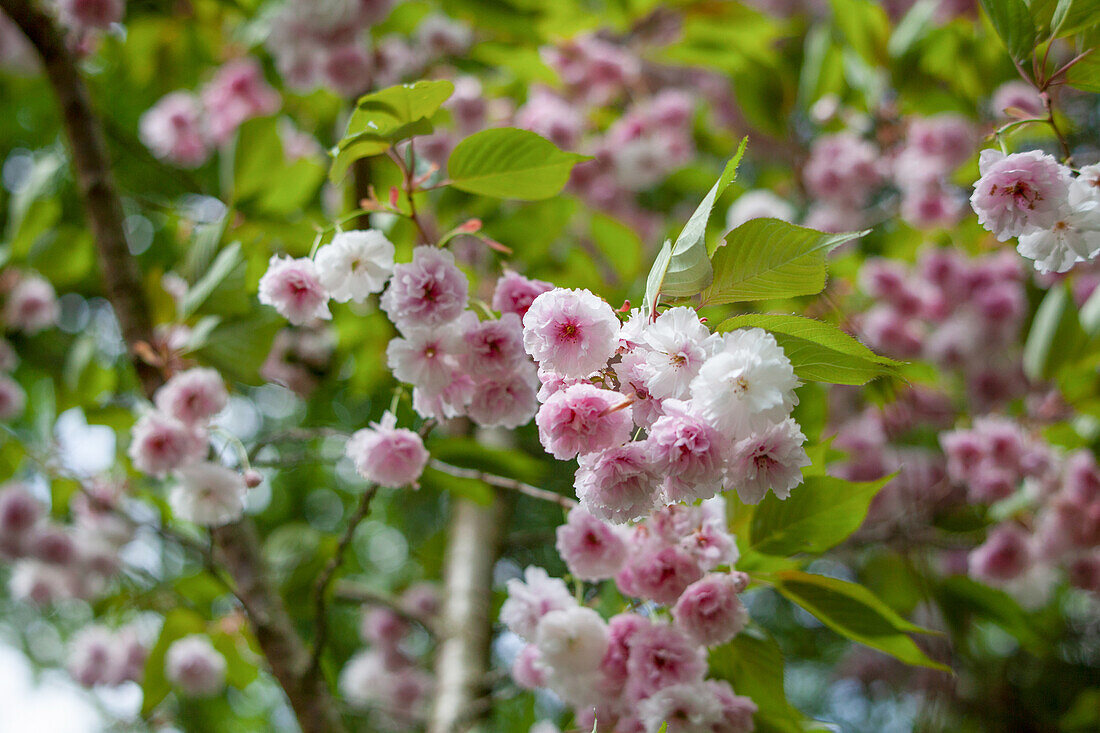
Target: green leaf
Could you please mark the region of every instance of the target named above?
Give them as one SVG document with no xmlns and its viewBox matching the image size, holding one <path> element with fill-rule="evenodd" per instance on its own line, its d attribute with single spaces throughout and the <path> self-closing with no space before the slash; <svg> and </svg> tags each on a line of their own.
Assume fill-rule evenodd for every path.
<svg viewBox="0 0 1100 733">
<path fill-rule="evenodd" d="M 380 154 L 397 142 L 418 135 L 430 134 L 434 129 L 430 119 L 453 93 L 455 87 L 449 80 L 435 80 L 394 86 L 361 97 L 348 122 L 344 137 L 330 153 L 334 160 L 328 177 L 335 183 L 342 179 L 353 162 L 361 158 Z"/>
<path fill-rule="evenodd" d="M 828 251 L 845 242 L 864 235 L 868 231 L 833 234 L 828 234 L 775 219 L 762 218 L 748 221 L 727 234 L 724 244 L 716 250 L 711 260 L 714 272 L 714 282 L 701 293 L 703 305 L 708 305 L 815 294 L 824 288 L 826 280 L 825 257 Z"/>
<path fill-rule="evenodd" d="M 950 672 L 950 668 L 929 658 L 907 634 L 912 633 L 934 633 L 903 619 L 863 586 L 824 576 L 789 570 L 776 573 L 776 588 L 784 597 L 802 607 L 840 635 L 891 655 L 905 663 Z"/>
<path fill-rule="evenodd" d="M 260 308 L 246 318 L 221 323 L 211 331 L 204 345 L 193 353 L 198 359 L 216 368 L 229 379 L 252 385 L 263 384 L 259 371 L 270 350 L 275 334 L 287 323 L 271 309 Z"/>
<path fill-rule="evenodd" d="M 1025 0 L 981 0 L 981 4 L 1000 38 L 1015 61 L 1022 62 L 1032 56 L 1037 40 L 1037 34 L 1034 21 Z"/>
<path fill-rule="evenodd" d="M 652 313 L 660 296 L 683 297 L 694 296 L 713 281 L 713 272 L 706 245 L 706 228 L 715 203 L 736 177 L 737 169 L 747 144 L 746 136 L 741 142 L 735 155 L 728 161 L 722 173 L 686 224 L 674 244 L 668 241 L 662 246 L 648 276 L 643 309 Z"/>
<path fill-rule="evenodd" d="M 171 685 L 165 677 L 164 670 L 166 652 L 172 643 L 188 635 L 204 633 L 207 624 L 202 616 L 191 610 L 177 607 L 166 614 L 158 639 L 147 657 L 142 682 L 143 698 L 142 715 L 147 717 L 171 691 Z"/>
<path fill-rule="evenodd" d="M 885 60 L 885 51 L 890 30 L 890 21 L 885 11 L 880 5 L 869 0 L 831 0 L 834 22 L 854 49 L 867 63 L 875 65 Z"/>
<path fill-rule="evenodd" d="M 550 141 L 532 132 L 513 128 L 493 128 L 476 133 L 461 141 L 452 152 L 448 162 L 448 173 L 452 187 L 467 192 L 497 198 L 528 200 L 546 199 L 558 194 L 566 184 L 573 166 L 589 157 L 560 150 Z"/>
<path fill-rule="evenodd" d="M 763 314 L 745 314 L 728 319 L 719 325 L 716 330 L 722 332 L 743 328 L 759 327 L 771 332 L 792 363 L 796 375 L 805 380 L 850 385 L 861 385 L 876 377 L 895 374 L 898 362 L 876 354 L 853 337 L 830 324 L 802 316 Z"/>
<path fill-rule="evenodd" d="M 243 289 L 246 268 L 239 242 L 234 242 L 219 252 L 207 271 L 196 283 L 189 288 L 180 305 L 180 317 L 186 318 L 195 313 L 223 283 L 233 282 L 231 290 L 246 298 Z"/>
<path fill-rule="evenodd" d="M 1088 338 L 1082 327 L 1068 287 L 1063 285 L 1051 289 L 1043 299 L 1034 317 L 1024 346 L 1023 363 L 1025 374 L 1033 380 L 1050 378 L 1055 375 L 1061 366 L 1072 362 Z"/>
<path fill-rule="evenodd" d="M 1050 648 L 1029 617 L 1014 598 L 1004 592 L 960 575 L 946 578 L 938 585 L 935 591 L 940 601 L 939 606 L 944 612 L 946 621 L 964 633 L 971 628 L 975 619 L 989 620 L 1018 640 L 1024 648 L 1037 655 Z"/>
<path fill-rule="evenodd" d="M 402 128 L 418 120 L 431 118 L 454 92 L 454 84 L 446 79 L 393 86 L 364 96 L 358 100 L 356 109 L 349 119 L 344 137 L 349 138 L 365 133 L 389 138 L 392 143 L 404 138 Z"/>
<path fill-rule="evenodd" d="M 784 661 L 782 652 L 776 642 L 762 630 L 751 626 L 741 632 L 729 643 L 711 649 L 708 658 L 712 678 L 728 680 L 736 693 L 750 697 L 759 709 L 754 717 L 755 729 L 758 733 L 803 733 L 806 729 L 806 717 L 788 701 L 784 686 Z"/>
<path fill-rule="evenodd" d="M 752 518 L 750 533 L 750 548 L 756 552 L 785 558 L 798 553 L 822 553 L 841 543 L 861 525 L 876 494 L 892 479 L 893 475 L 871 482 L 853 482 L 825 475 L 807 475 L 802 485 L 793 489 L 789 498 L 783 501 L 769 492 L 756 508 Z"/>
<path fill-rule="evenodd" d="M 1051 19 L 1050 26 L 1053 37 L 1060 38 L 1073 35 L 1083 30 L 1100 24 L 1100 0 L 1059 0 Z"/>
<path fill-rule="evenodd" d="M 1094 49 L 1093 51 L 1073 65 L 1066 73 L 1066 82 L 1071 86 L 1079 90 L 1096 93 L 1100 93 L 1100 49 Z"/>
</svg>

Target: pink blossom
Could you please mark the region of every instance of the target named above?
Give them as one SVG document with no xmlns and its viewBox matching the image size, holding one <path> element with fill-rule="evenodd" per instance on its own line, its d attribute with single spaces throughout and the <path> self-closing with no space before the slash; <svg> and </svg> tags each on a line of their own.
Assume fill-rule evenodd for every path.
<svg viewBox="0 0 1100 733">
<path fill-rule="evenodd" d="M 364 478 L 379 485 L 394 488 L 406 486 L 415 486 L 427 463 L 429 455 L 420 436 L 411 430 L 396 427 L 396 417 L 387 411 L 377 423 L 371 423 L 371 427 L 356 431 L 347 443 L 346 454 L 354 462 L 357 472 Z"/>
<path fill-rule="evenodd" d="M 221 526 L 239 520 L 243 513 L 246 488 L 243 478 L 239 473 L 222 465 L 210 462 L 194 462 L 178 469 L 179 482 L 169 494 L 169 503 L 178 518 L 209 527 Z"/>
<path fill-rule="evenodd" d="M 970 574 L 983 581 L 996 585 L 1015 579 L 1028 571 L 1033 561 L 1029 535 L 1021 528 L 1013 524 L 1002 524 L 993 530 L 982 545 L 970 553 L 968 561 Z"/>
<path fill-rule="evenodd" d="M 416 39 L 423 51 L 432 56 L 455 56 L 464 53 L 473 42 L 473 34 L 470 28 L 442 14 L 431 14 L 422 20 L 416 31 Z"/>
<path fill-rule="evenodd" d="M 82 629 L 76 634 L 71 642 L 66 666 L 70 674 L 77 683 L 88 688 L 103 684 L 107 681 L 107 673 L 112 661 L 112 650 L 115 641 L 113 633 L 104 626 L 92 625 Z"/>
<path fill-rule="evenodd" d="M 536 414 L 538 409 L 533 368 L 529 363 L 525 367 L 505 376 L 491 377 L 480 382 L 474 389 L 466 410 L 467 415 L 478 425 L 484 427 L 498 427 L 513 429 L 529 423 Z"/>
<path fill-rule="evenodd" d="M 26 404 L 26 393 L 18 382 L 4 374 L 0 374 L 0 421 L 8 421 L 15 420 L 23 414 Z"/>
<path fill-rule="evenodd" d="M 661 477 L 655 469 L 649 457 L 648 445 L 640 440 L 594 453 L 585 453 L 580 456 L 574 484 L 579 499 L 583 508 L 597 518 L 619 524 L 646 515 L 656 505 Z"/>
<path fill-rule="evenodd" d="M 229 401 L 224 382 L 218 372 L 213 369 L 196 367 L 176 374 L 156 392 L 154 399 L 158 410 L 187 424 L 195 424 L 207 421 L 223 410 Z"/>
<path fill-rule="evenodd" d="M 191 635 L 175 641 L 169 646 L 165 655 L 165 677 L 182 692 L 189 697 L 210 697 L 220 692 L 225 687 L 227 668 L 226 660 L 213 646 L 207 637 L 198 635 Z"/>
<path fill-rule="evenodd" d="M 201 459 L 207 448 L 207 435 L 202 428 L 184 423 L 172 417 L 156 412 L 151 412 L 140 418 L 133 428 L 131 442 L 128 453 L 135 467 L 145 473 L 161 476 L 186 464 Z"/>
<path fill-rule="evenodd" d="M 846 206 L 858 207 L 864 204 L 881 179 L 878 164 L 879 153 L 874 145 L 849 132 L 821 136 L 814 141 L 810 156 L 803 170 L 803 179 L 810 194 L 816 198 L 833 202 Z"/>
<path fill-rule="evenodd" d="M 735 695 L 728 681 L 722 680 L 706 680 L 705 683 L 717 697 L 722 708 L 723 722 L 714 727 L 713 733 L 751 733 L 754 729 L 753 717 L 757 711 L 757 706 L 749 697 Z"/>
<path fill-rule="evenodd" d="M 500 610 L 500 620 L 508 629 L 528 642 L 535 642 L 538 625 L 542 618 L 551 611 L 573 607 L 577 603 L 562 580 L 550 577 L 542 567 L 529 566 L 525 571 L 523 580 L 515 578 L 506 581 L 507 597 Z"/>
<path fill-rule="evenodd" d="M 434 390 L 418 387 L 413 390 L 413 408 L 422 418 L 429 419 L 444 420 L 464 415 L 478 386 L 471 375 L 463 371 L 454 372 L 449 384 L 441 390 Z"/>
<path fill-rule="evenodd" d="M 632 423 L 629 411 L 622 409 L 624 402 L 622 396 L 615 392 L 599 388 L 587 383 L 578 383 L 555 393 L 539 408 L 536 418 L 541 443 L 547 451 L 560 460 L 568 460 L 579 454 L 595 452 L 619 446 L 630 438 Z"/>
<path fill-rule="evenodd" d="M 0 488 L 0 555 L 18 556 L 24 554 L 26 544 L 35 527 L 43 518 L 45 514 L 43 506 L 20 483 L 9 483 Z"/>
<path fill-rule="evenodd" d="M 265 80 L 258 62 L 250 56 L 225 63 L 202 91 L 202 99 L 208 115 L 210 137 L 216 145 L 225 144 L 242 123 L 254 117 L 269 115 L 277 111 L 281 104 L 281 97 Z"/>
<path fill-rule="evenodd" d="M 639 547 L 635 547 L 628 557 L 627 563 L 615 578 L 617 586 L 626 594 L 651 600 L 663 605 L 672 606 L 688 586 L 704 576 L 697 561 L 687 549 L 679 546 L 661 546 L 653 542 Z"/>
<path fill-rule="evenodd" d="M 523 329 L 519 316 L 513 313 L 505 313 L 500 319 L 481 321 L 473 320 L 464 330 L 462 335 L 466 348 L 466 368 L 481 379 L 502 377 L 514 373 L 521 365 L 527 363 L 527 357 L 523 345 Z"/>
<path fill-rule="evenodd" d="M 536 644 L 528 644 L 518 653 L 511 667 L 511 675 L 516 684 L 523 689 L 534 690 L 547 684 L 547 670 L 545 665 L 542 661 L 542 656 Z"/>
<path fill-rule="evenodd" d="M 656 419 L 651 428 L 647 442 L 653 452 L 653 459 L 659 473 L 666 477 L 663 486 L 667 498 L 672 501 L 689 501 L 711 498 L 721 489 L 724 466 L 724 449 L 728 442 L 707 422 L 692 413 L 689 403 L 666 401 L 664 405 L 665 415 Z"/>
<path fill-rule="evenodd" d="M 640 628 L 632 637 L 627 665 L 628 673 L 626 692 L 629 697 L 636 700 L 646 697 L 663 688 L 682 683 L 690 683 L 700 681 L 707 669 L 703 650 L 678 629 L 667 624 L 653 624 Z"/>
<path fill-rule="evenodd" d="M 1006 156 L 999 151 L 987 149 L 980 152 L 980 177 L 970 200 L 981 224 L 1001 241 L 1040 229 L 1049 229 L 1055 225 L 1062 207 L 1066 204 L 1071 176 L 1070 171 L 1050 155 L 1035 150 Z"/>
<path fill-rule="evenodd" d="M 1039 117 L 1045 114 L 1043 102 L 1039 94 L 1032 85 L 1021 80 L 1015 80 L 1004 83 L 994 91 L 991 104 L 994 113 L 998 116 L 1006 116 L 1006 110 L 1011 107 L 1016 109 L 1023 113 L 1025 117 Z"/>
<path fill-rule="evenodd" d="M 444 106 L 451 111 L 459 130 L 464 134 L 469 134 L 483 128 L 489 106 L 481 82 L 476 76 L 468 75 L 463 75 L 454 79 L 455 90 Z"/>
<path fill-rule="evenodd" d="M 613 577 L 620 569 L 626 556 L 626 545 L 619 531 L 615 528 L 594 517 L 582 508 L 576 507 L 570 511 L 566 523 L 558 527 L 556 533 L 556 548 L 571 572 L 577 579 L 595 581 Z"/>
<path fill-rule="evenodd" d="M 79 31 L 83 31 L 91 29 L 105 30 L 111 25 L 122 21 L 125 10 L 125 0 L 58 0 L 57 4 L 60 21 L 67 27 Z"/>
<path fill-rule="evenodd" d="M 353 97 L 364 92 L 368 89 L 373 68 L 373 60 L 367 49 L 354 42 L 328 49 L 321 59 L 320 72 L 329 87 L 345 97 Z"/>
<path fill-rule="evenodd" d="M 272 255 L 268 268 L 259 283 L 259 301 L 263 304 L 272 306 L 291 323 L 298 326 L 307 325 L 318 319 L 328 320 L 332 318 L 328 306 L 328 295 L 321 283 L 315 264 L 307 258 L 293 259 L 287 256 Z"/>
<path fill-rule="evenodd" d="M 69 531 L 64 527 L 47 524 L 35 529 L 29 538 L 27 548 L 28 554 L 50 564 L 63 566 L 68 565 L 76 559 L 77 551 L 76 545 Z"/>
<path fill-rule="evenodd" d="M 566 377 L 550 370 L 540 367 L 537 369 L 537 377 L 541 385 L 537 395 L 537 397 L 540 403 L 545 402 L 554 394 L 580 382 L 578 379 Z"/>
<path fill-rule="evenodd" d="M 538 623 L 536 645 L 542 657 L 542 661 L 550 670 L 551 677 L 576 675 L 593 672 L 599 667 L 608 648 L 608 633 L 606 624 L 596 611 L 586 607 L 574 605 L 567 608 L 552 610 L 545 614 Z"/>
<path fill-rule="evenodd" d="M 403 332 L 414 326 L 440 326 L 457 319 L 466 307 L 468 284 L 467 277 L 456 267 L 452 252 L 435 247 L 422 245 L 413 249 L 413 257 L 410 263 L 396 265 L 388 288 L 381 298 L 381 306 L 395 325 Z"/>
<path fill-rule="evenodd" d="M 460 331 L 452 326 L 426 327 L 414 327 L 404 329 L 404 337 L 397 337 L 390 341 L 386 351 L 387 364 L 397 379 L 433 393 L 441 391 L 454 381 L 461 366 L 466 347 Z"/>
<path fill-rule="evenodd" d="M 744 192 L 729 208 L 726 214 L 726 229 L 731 231 L 747 221 L 759 218 L 774 218 L 789 222 L 795 220 L 795 209 L 789 202 L 766 189 L 757 189 Z"/>
<path fill-rule="evenodd" d="M 711 733 L 722 720 L 722 707 L 716 695 L 703 681 L 677 684 L 662 688 L 640 702 L 638 706 L 638 714 L 644 724 L 644 733 Z"/>
<path fill-rule="evenodd" d="M 649 393 L 658 398 L 686 399 L 689 393 L 691 381 L 698 373 L 703 363 L 722 345 L 721 337 L 710 333 L 693 309 L 685 307 L 674 307 L 665 311 L 641 333 L 646 349 L 644 353 L 648 369 L 646 383 Z"/>
<path fill-rule="evenodd" d="M 390 608 L 377 606 L 367 610 L 364 614 L 359 628 L 360 638 L 367 642 L 379 647 L 394 648 L 410 631 L 410 623 Z"/>
<path fill-rule="evenodd" d="M 641 631 L 650 627 L 651 622 L 638 614 L 627 612 L 614 615 L 608 622 L 608 648 L 600 667 L 603 679 L 603 686 L 615 695 L 619 696 L 628 677 L 627 667 L 632 640 Z"/>
<path fill-rule="evenodd" d="M 585 122 L 580 110 L 552 91 L 542 87 L 535 87 L 530 92 L 526 103 L 517 110 L 515 121 L 517 127 L 533 131 L 546 138 L 562 149 L 571 150 L 577 147 Z"/>
<path fill-rule="evenodd" d="M 910 121 L 907 133 L 907 144 L 918 151 L 923 156 L 934 158 L 943 168 L 946 174 L 963 163 L 972 155 L 977 141 L 977 136 L 973 124 L 960 114 L 945 113 L 924 118 L 916 118 Z"/>
<path fill-rule="evenodd" d="M 672 612 L 676 622 L 689 636 L 703 646 L 712 646 L 727 642 L 744 628 L 748 620 L 747 611 L 738 597 L 739 591 L 743 589 L 738 579 L 728 574 L 711 573 L 690 585 L 679 598 Z"/>
<path fill-rule="evenodd" d="M 59 314 L 59 309 L 55 292 L 51 284 L 46 280 L 36 275 L 24 275 L 7 295 L 3 312 L 4 321 L 10 328 L 32 335 L 55 325 Z"/>
<path fill-rule="evenodd" d="M 914 187 L 904 191 L 901 203 L 901 216 L 910 226 L 920 229 L 949 228 L 958 222 L 962 216 L 964 203 L 956 191 L 936 184 Z"/>
<path fill-rule="evenodd" d="M 728 463 L 728 480 L 736 489 L 742 501 L 749 504 L 759 503 L 770 488 L 779 499 L 789 498 L 791 489 L 802 483 L 801 469 L 811 463 L 802 446 L 805 441 L 805 437 L 794 420 L 788 419 L 738 442 L 734 447 Z"/>
<path fill-rule="evenodd" d="M 610 305 L 587 290 L 574 290 L 557 288 L 537 296 L 523 318 L 523 342 L 526 350 L 541 366 L 566 376 L 581 378 L 604 368 L 616 349 L 620 325 Z"/>
</svg>

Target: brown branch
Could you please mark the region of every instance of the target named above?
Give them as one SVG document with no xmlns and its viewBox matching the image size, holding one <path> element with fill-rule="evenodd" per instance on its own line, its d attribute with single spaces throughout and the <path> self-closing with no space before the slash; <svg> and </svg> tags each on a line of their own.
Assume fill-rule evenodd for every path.
<svg viewBox="0 0 1100 733">
<path fill-rule="evenodd" d="M 97 254 L 107 296 L 115 311 L 125 340 L 130 347 L 130 357 L 144 390 L 149 394 L 161 383 L 158 370 L 138 356 L 134 350 L 135 344 L 151 342 L 152 329 L 138 265 L 129 252 L 125 234 L 123 208 L 112 179 L 102 128 L 91 108 L 89 95 L 61 31 L 48 14 L 29 0 L 1 0 L 0 7 L 21 29 L 41 56 L 45 72 L 57 97 L 70 150 L 74 175 L 97 247 Z"/>
<path fill-rule="evenodd" d="M 369 513 L 372 501 L 379 488 L 377 484 L 371 484 L 365 490 L 358 505 L 337 545 L 334 552 L 314 584 L 315 634 L 308 675 L 312 677 L 316 676 L 319 670 L 320 660 L 327 637 L 328 628 L 326 594 L 337 570 L 342 563 L 344 555 L 353 538 L 356 529 Z"/>
<path fill-rule="evenodd" d="M 30 0 L 0 0 L 0 8 L 18 25 L 41 56 L 46 75 L 58 99 L 76 181 L 95 244 L 106 295 L 111 302 L 143 390 L 149 398 L 163 382 L 163 374 L 136 355 L 138 349 L 149 344 L 153 332 L 140 269 L 128 250 L 123 222 L 123 207 L 112 178 L 101 126 L 91 107 L 89 95 L 62 33 L 51 16 Z M 285 691 L 302 729 L 308 733 L 325 733 L 344 730 L 338 711 L 325 682 L 306 675 L 310 656 L 292 626 L 280 596 L 270 584 L 260 553 L 260 541 L 251 522 L 245 521 L 212 530 L 217 556 L 236 584 L 236 591 L 273 673 Z"/>
<path fill-rule="evenodd" d="M 502 488 L 517 492 L 533 498 L 557 504 L 567 510 L 577 506 L 577 502 L 569 497 L 519 481 L 474 469 L 469 469 L 452 465 L 436 459 L 432 459 L 429 464 L 432 468 L 456 477 L 481 481 L 493 487 Z"/>
</svg>

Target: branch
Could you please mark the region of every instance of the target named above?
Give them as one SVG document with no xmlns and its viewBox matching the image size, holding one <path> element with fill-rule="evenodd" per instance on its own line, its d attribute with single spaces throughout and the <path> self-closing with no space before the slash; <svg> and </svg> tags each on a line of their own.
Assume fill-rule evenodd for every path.
<svg viewBox="0 0 1100 733">
<path fill-rule="evenodd" d="M 403 619 L 420 626 L 433 636 L 438 636 L 439 632 L 434 618 L 415 612 L 404 605 L 400 599 L 388 594 L 373 590 L 352 581 L 342 580 L 336 583 L 333 593 L 333 600 L 346 603 L 385 607 Z"/>
<path fill-rule="evenodd" d="M 343 557 L 353 538 L 356 529 L 369 513 L 372 501 L 379 488 L 377 484 L 371 484 L 366 489 L 355 512 L 349 520 L 347 527 L 340 539 L 334 553 L 319 576 L 314 586 L 315 634 L 308 675 L 315 678 L 319 670 L 320 658 L 327 639 L 327 631 L 326 594 L 336 572 L 342 563 Z"/>
<path fill-rule="evenodd" d="M 566 510 L 571 509 L 579 504 L 575 500 L 548 490 L 542 489 L 517 480 L 488 473 L 474 469 L 469 469 L 452 465 L 433 458 L 429 464 L 432 468 L 456 477 L 481 481 L 491 486 L 515 491 L 530 497 L 557 504 Z"/>
<path fill-rule="evenodd" d="M 18 25 L 41 56 L 46 75 L 58 99 L 76 181 L 95 243 L 106 294 L 115 312 L 134 367 L 145 394 L 150 398 L 163 381 L 163 374 L 136 355 L 139 348 L 150 345 L 152 326 L 141 273 L 126 244 L 122 203 L 114 186 L 100 122 L 92 110 L 89 95 L 62 33 L 51 16 L 30 0 L 0 0 L 0 8 Z M 259 539 L 252 524 L 246 520 L 211 531 L 218 557 L 237 585 L 237 593 L 273 673 L 284 690 L 304 732 L 326 733 L 345 729 L 327 685 L 305 675 L 310 657 L 292 626 L 280 596 L 269 583 L 259 550 Z"/>
<path fill-rule="evenodd" d="M 115 310 L 124 338 L 130 349 L 130 358 L 145 392 L 150 395 L 162 381 L 158 370 L 138 356 L 134 349 L 138 343 L 150 343 L 153 331 L 145 301 L 141 273 L 127 246 L 122 205 L 112 177 L 101 125 L 92 110 L 88 92 L 60 30 L 49 15 L 29 0 L 0 0 L 0 7 L 21 29 L 41 56 L 45 72 L 58 99 L 72 160 L 74 175 L 96 245 L 99 264 L 107 296 Z"/>
</svg>

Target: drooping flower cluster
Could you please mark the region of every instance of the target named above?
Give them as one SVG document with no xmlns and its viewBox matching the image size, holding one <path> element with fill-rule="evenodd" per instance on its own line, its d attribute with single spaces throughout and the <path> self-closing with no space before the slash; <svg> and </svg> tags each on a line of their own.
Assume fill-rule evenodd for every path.
<svg viewBox="0 0 1100 733">
<path fill-rule="evenodd" d="M 222 377 L 213 369 L 196 367 L 176 374 L 155 393 L 154 400 L 155 409 L 142 416 L 133 427 L 129 455 L 136 469 L 158 477 L 173 474 L 176 482 L 168 497 L 175 515 L 184 520 L 211 527 L 235 522 L 243 513 L 247 486 L 242 473 L 206 459 L 209 446 L 209 423 L 228 404 L 228 395 Z"/>
<path fill-rule="evenodd" d="M 1024 509 L 991 529 L 984 543 L 969 554 L 969 573 L 985 583 L 1006 588 L 1028 607 L 1044 604 L 1057 577 L 1055 569 L 1061 566 L 1072 585 L 1100 594 L 1100 471 L 1090 450 L 1079 450 L 1063 456 L 1014 421 L 1003 418 L 981 418 L 968 430 L 958 430 L 941 435 L 950 479 L 965 488 L 971 503 L 990 504 L 1023 496 L 1028 499 Z"/>
<path fill-rule="evenodd" d="M 1035 269 L 1042 273 L 1064 273 L 1076 264 L 1094 259 L 1100 251 L 1100 165 L 1085 166 L 1075 178 L 1072 171 L 1049 154 L 1033 151 L 1008 155 L 996 150 L 983 150 L 980 159 L 981 178 L 976 182 L 971 204 L 981 224 L 1001 241 L 1018 238 L 1017 251 L 1034 262 Z"/>
<path fill-rule="evenodd" d="M 353 655 L 340 674 L 339 685 L 341 691 L 353 706 L 372 710 L 375 722 L 391 730 L 407 730 L 425 719 L 435 682 L 413 653 L 411 641 L 417 632 L 415 625 L 392 608 L 377 606 L 365 610 L 360 627 L 360 637 L 369 647 Z M 440 612 L 438 592 L 430 583 L 418 583 L 409 587 L 400 598 L 401 608 L 415 618 L 431 623 Z"/>
<path fill-rule="evenodd" d="M 68 671 L 76 682 L 88 688 L 100 686 L 113 687 L 128 681 L 141 682 L 149 649 L 141 640 L 136 627 L 123 627 L 115 630 L 99 625 L 91 625 L 82 629 L 70 642 L 67 664 Z"/>
<path fill-rule="evenodd" d="M 119 551 L 132 537 L 132 526 L 112 513 L 120 498 L 117 487 L 103 482 L 90 482 L 84 486 L 84 493 L 74 498 L 70 505 L 73 515 L 71 524 L 63 524 L 49 518 L 45 508 L 26 484 L 10 482 L 0 487 L 0 559 L 13 562 L 9 585 L 12 596 L 39 606 L 47 606 L 64 599 L 73 598 L 91 599 L 101 595 L 120 567 Z"/>
<path fill-rule="evenodd" d="M 619 523 L 642 517 L 661 504 L 711 498 L 724 487 L 736 488 L 744 502 L 758 503 L 770 487 L 782 499 L 801 481 L 801 468 L 809 463 L 802 446 L 805 438 L 789 414 L 797 401 L 794 390 L 798 383 L 789 360 L 771 335 L 757 328 L 712 335 L 691 308 L 673 307 L 652 320 L 638 311 L 623 326 L 608 304 L 587 290 L 554 289 L 537 297 L 524 317 L 523 346 L 539 365 L 541 406 L 536 417 L 540 439 L 547 452 L 562 460 L 580 457 L 574 485 L 583 508 L 598 518 Z M 647 432 L 645 439 L 631 440 L 634 430 Z"/>
<path fill-rule="evenodd" d="M 889 260 L 869 259 L 860 272 L 861 289 L 876 300 L 874 305 L 859 317 L 859 331 L 871 347 L 900 359 L 923 358 L 947 370 L 960 372 L 967 381 L 974 407 L 981 412 L 1020 393 L 1024 385 L 1017 339 L 1028 311 L 1022 274 L 1017 257 L 1004 253 L 969 259 L 952 250 L 931 248 L 922 252 L 914 269 Z"/>
<path fill-rule="evenodd" d="M 155 156 L 179 167 L 194 168 L 206 162 L 214 148 L 229 141 L 239 126 L 249 119 L 275 113 L 281 107 L 281 97 L 265 80 L 259 64 L 249 56 L 228 62 L 219 69 L 198 95 L 181 90 L 169 93 L 143 114 L 139 122 L 139 134 L 142 141 Z"/>
<path fill-rule="evenodd" d="M 674 505 L 658 511 L 629 530 L 601 521 L 579 507 L 570 512 L 567 523 L 558 529 L 558 550 L 576 578 L 598 580 L 613 577 L 623 594 L 654 601 L 671 608 L 671 622 L 630 612 L 619 613 L 606 622 L 595 611 L 578 603 L 561 580 L 549 577 L 542 568 L 528 567 L 523 578 L 508 581 L 508 597 L 501 609 L 501 621 L 526 643 L 513 662 L 512 675 L 517 684 L 528 689 L 548 687 L 576 709 L 577 723 L 587 730 L 595 723 L 599 731 L 657 731 L 666 720 L 670 731 L 700 731 L 730 733 L 752 730 L 755 706 L 748 698 L 737 696 L 725 681 L 706 680 L 706 648 L 729 641 L 747 625 L 747 613 L 738 596 L 749 580 L 744 574 L 723 570 L 738 559 L 733 537 L 725 531 L 724 504 L 720 498 L 695 506 Z"/>
</svg>

